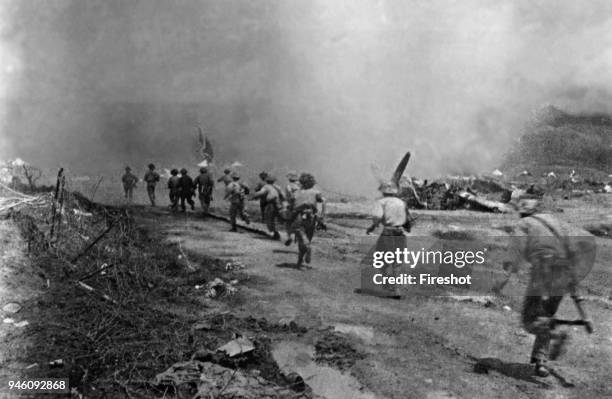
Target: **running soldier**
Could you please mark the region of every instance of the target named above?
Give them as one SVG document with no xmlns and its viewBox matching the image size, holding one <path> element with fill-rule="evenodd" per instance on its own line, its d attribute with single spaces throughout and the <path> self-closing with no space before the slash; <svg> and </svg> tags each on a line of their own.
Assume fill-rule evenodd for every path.
<svg viewBox="0 0 612 399">
<path fill-rule="evenodd" d="M 192 178 L 188 175 L 188 171 L 184 168 L 180 171 L 181 176 L 179 180 L 179 190 L 180 204 L 182 212 L 186 212 L 186 208 L 185 201 L 189 204 L 192 211 L 196 208 L 192 198 L 194 195 L 194 184 Z"/>
<path fill-rule="evenodd" d="M 576 293 L 578 282 L 585 277 L 594 263 L 595 251 L 595 242 L 592 235 L 584 231 L 575 229 L 551 215 L 540 211 L 539 201 L 535 199 L 521 199 L 518 208 L 521 219 L 519 226 L 518 247 L 521 258 L 531 264 L 530 277 L 522 311 L 522 322 L 525 330 L 536 336 L 532 351 L 530 362 L 535 365 L 535 374 L 544 378 L 550 373 L 546 365 L 549 357 L 553 360 L 559 356 L 567 339 L 567 333 L 555 331 L 555 316 L 564 295 L 570 294 L 588 331 L 592 331 L 591 323 L 588 321 L 580 303 L 581 299 Z M 569 247 L 573 241 L 575 247 Z"/>
<path fill-rule="evenodd" d="M 135 175 L 131 173 L 131 169 L 128 165 L 125 169 L 125 173 L 122 177 L 122 181 L 124 192 L 125 198 L 128 204 L 132 204 L 133 200 L 133 191 L 136 186 L 138 179 Z"/>
<path fill-rule="evenodd" d="M 224 198 L 230 202 L 230 207 L 229 211 L 230 215 L 231 227 L 230 231 L 235 232 L 237 231 L 237 217 L 240 217 L 246 224 L 250 224 L 249 218 L 244 209 L 245 196 L 248 195 L 250 191 L 248 187 L 240 181 L 240 176 L 238 172 L 232 172 L 232 181 L 226 187 L 226 193 Z"/>
<path fill-rule="evenodd" d="M 148 166 L 149 170 L 147 172 L 144 176 L 144 180 L 146 184 L 147 193 L 151 203 L 151 206 L 155 207 L 155 189 L 156 185 L 160 180 L 160 176 L 155 170 L 155 165 L 151 163 Z"/>
<path fill-rule="evenodd" d="M 198 197 L 200 201 L 202 209 L 205 215 L 207 215 L 209 211 L 210 204 L 212 200 L 212 196 L 214 187 L 214 181 L 211 175 L 205 166 L 200 169 L 200 174 L 195 178 L 194 183 L 198 193 Z"/>
<path fill-rule="evenodd" d="M 268 174 L 265 179 L 266 183 L 262 188 L 253 194 L 253 199 L 260 198 L 260 203 L 263 202 L 264 206 L 264 220 L 267 226 L 268 230 L 272 233 L 275 240 L 280 240 L 280 235 L 276 228 L 277 220 L 280 215 L 281 205 L 284 198 L 280 187 L 274 184 L 276 180 L 274 176 Z"/>
<path fill-rule="evenodd" d="M 268 177 L 268 173 L 264 171 L 263 171 L 259 173 L 259 175 L 260 181 L 258 182 L 254 188 L 254 192 L 258 192 L 263 189 L 263 188 L 266 184 L 266 178 Z M 266 200 L 265 196 L 261 196 L 259 197 L 260 201 L 260 211 L 261 221 L 265 223 L 265 214 Z"/>
<path fill-rule="evenodd" d="M 309 264 L 311 260 L 312 249 L 311 244 L 314 233 L 318 225 L 324 225 L 325 207 L 325 200 L 321 194 L 315 187 L 316 182 L 314 176 L 308 173 L 301 173 L 299 180 L 301 187 L 294 195 L 293 209 L 291 215 L 291 227 L 290 232 L 295 234 L 298 247 L 298 259 L 297 266 L 300 267 L 305 263 Z M 318 213 L 317 204 L 321 203 L 321 214 Z"/>
<path fill-rule="evenodd" d="M 287 175 L 289 182 L 285 188 L 285 200 L 282 205 L 281 212 L 280 212 L 282 217 L 285 221 L 287 236 L 287 238 L 284 244 L 287 246 L 291 245 L 292 241 L 293 234 L 291 231 L 291 223 L 290 216 L 294 207 L 295 194 L 300 188 L 298 181 L 298 174 L 294 171 L 290 171 Z"/>
<path fill-rule="evenodd" d="M 171 176 L 168 181 L 167 188 L 168 186 L 169 191 L 170 207 L 172 211 L 178 211 L 179 189 L 179 185 L 180 179 L 178 176 L 178 170 L 174 168 L 170 171 Z"/>
<path fill-rule="evenodd" d="M 224 169 L 224 175 L 217 179 L 217 182 L 220 183 L 222 182 L 226 187 L 232 182 L 231 171 L 229 168 L 225 168 L 227 169 Z"/>
</svg>

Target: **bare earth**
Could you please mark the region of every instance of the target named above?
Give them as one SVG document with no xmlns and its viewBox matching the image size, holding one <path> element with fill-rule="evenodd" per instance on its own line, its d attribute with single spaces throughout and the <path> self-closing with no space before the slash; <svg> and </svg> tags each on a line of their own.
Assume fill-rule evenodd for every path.
<svg viewBox="0 0 612 399">
<path fill-rule="evenodd" d="M 304 377 L 316 393 L 329 398 L 373 397 L 388 398 L 612 398 L 612 387 L 609 370 L 612 365 L 612 315 L 609 296 L 611 240 L 598 239 L 598 262 L 590 278 L 585 282 L 590 296 L 585 306 L 595 323 L 595 333 L 589 336 L 581 329 L 573 328 L 568 354 L 553 364 L 561 377 L 534 378 L 527 363 L 533 337 L 523 331 L 519 322 L 520 298 L 494 298 L 493 305 L 485 307 L 482 302 L 436 298 L 408 297 L 398 301 L 359 295 L 352 292 L 360 283 L 358 244 L 363 239 L 367 220 L 330 218 L 330 229 L 315 236 L 312 268 L 295 269 L 296 249 L 249 232 L 231 233 L 226 223 L 210 219 L 203 221 L 195 217 L 176 217 L 161 212 L 154 222 L 167 233 L 167 240 L 179 241 L 187 251 L 242 261 L 250 278 L 246 283 L 248 301 L 238 310 L 245 314 L 264 316 L 272 320 L 295 320 L 298 324 L 315 329 L 331 325 L 350 336 L 366 356 L 350 370 L 351 381 L 336 384 L 321 377 L 324 372 L 315 370 Z M 514 215 L 496 215 L 464 211 L 447 212 L 419 212 L 419 221 L 411 236 L 425 236 L 437 229 L 461 228 L 493 235 L 492 227 L 516 222 Z M 578 225 L 601 219 L 601 205 L 609 206 L 607 197 L 601 197 L 593 203 L 570 201 L 559 203 L 565 210 L 560 217 Z M 300 370 L 300 348 L 307 348 L 308 342 L 281 342 L 276 357 L 281 366 Z M 578 318 L 570 301 L 564 301 L 559 313 L 560 318 Z M 488 374 L 476 374 L 472 368 L 479 359 L 491 368 Z M 332 212 L 345 211 L 346 204 L 338 204 Z"/>
</svg>

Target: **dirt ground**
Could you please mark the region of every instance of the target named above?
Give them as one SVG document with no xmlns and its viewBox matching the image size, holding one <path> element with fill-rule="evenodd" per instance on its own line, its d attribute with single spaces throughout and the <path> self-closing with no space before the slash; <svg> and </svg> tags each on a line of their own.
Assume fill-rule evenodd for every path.
<svg viewBox="0 0 612 399">
<path fill-rule="evenodd" d="M 179 244 L 186 261 L 196 269 L 207 260 L 242 263 L 245 267 L 238 278 L 239 299 L 231 301 L 204 300 L 195 280 L 183 285 L 179 294 L 199 300 L 162 305 L 176 313 L 188 313 L 194 321 L 212 312 L 230 312 L 238 319 L 265 318 L 268 323 L 280 326 L 293 323 L 307 332 L 298 334 L 279 330 L 268 334 L 272 356 L 284 374 L 298 373 L 312 390 L 312 397 L 348 398 L 612 398 L 609 369 L 612 364 L 612 307 L 610 283 L 612 278 L 609 262 L 612 257 L 612 240 L 598 237 L 598 255 L 596 267 L 584 283 L 588 299 L 585 305 L 594 322 L 595 332 L 591 335 L 572 327 L 568 353 L 553 365 L 561 377 L 534 378 L 527 362 L 533 338 L 522 330 L 519 322 L 520 298 L 508 296 L 496 297 L 486 301 L 478 299 L 408 296 L 399 301 L 355 294 L 354 289 L 360 287 L 361 250 L 377 238 L 363 234 L 369 222 L 359 216 L 369 208 L 369 203 L 331 204 L 328 230 L 315 235 L 312 267 L 298 269 L 294 266 L 297 255 L 295 246 L 287 247 L 258 233 L 244 230 L 233 234 L 225 221 L 201 217 L 197 212 L 184 215 L 171 214 L 166 209 L 135 207 L 134 214 L 138 225 L 151 233 L 155 245 Z M 516 216 L 460 211 L 420 211 L 415 229 L 409 234 L 414 237 L 429 237 L 437 230 L 459 229 L 469 231 L 482 237 L 499 235 L 499 229 L 516 223 Z M 2 303 L 25 302 L 45 288 L 45 279 L 32 274 L 23 285 L 9 283 L 17 280 L 5 271 L 15 260 L 27 265 L 27 257 L 11 248 L 23 248 L 23 243 L 3 241 Z M 612 206 L 610 198 L 604 195 L 558 202 L 561 218 L 579 226 L 601 219 Z M 4 323 L 0 328 L 0 335 L 12 334 L 11 353 L 21 345 L 27 345 L 27 329 L 20 331 Z M 3 376 L 13 375 L 28 363 L 16 355 L 2 362 Z M 564 301 L 558 315 L 572 319 L 577 317 L 570 301 Z M 477 362 L 489 365 L 489 373 L 473 372 Z M 128 397 L 129 391 L 119 389 L 107 397 Z M 16 228 L 6 220 L 2 225 L 3 232 Z M 184 357 L 197 348 L 197 343 L 185 349 Z M 172 364 L 150 372 L 161 372 Z M 254 227 L 263 229 L 263 225 L 254 222 Z M 13 231 L 2 236 L 16 237 Z M 222 206 L 214 212 L 224 213 Z"/>
</svg>

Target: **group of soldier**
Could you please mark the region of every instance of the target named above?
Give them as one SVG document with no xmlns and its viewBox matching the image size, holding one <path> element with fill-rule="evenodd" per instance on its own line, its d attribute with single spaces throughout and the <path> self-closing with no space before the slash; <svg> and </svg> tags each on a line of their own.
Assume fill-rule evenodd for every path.
<svg viewBox="0 0 612 399">
<path fill-rule="evenodd" d="M 555 314 L 564 295 L 569 294 L 574 300 L 582 318 L 586 319 L 575 290 L 577 281 L 563 279 L 572 275 L 572 269 L 580 254 L 571 254 L 567 244 L 569 226 L 541 210 L 539 200 L 525 197 L 518 202 L 517 209 L 521 219 L 518 228 L 523 238 L 519 249 L 521 258 L 531 264 L 531 275 L 522 312 L 522 319 L 525 329 L 536 336 L 531 357 L 537 375 L 543 377 L 549 374 L 547 363 L 548 357 L 556 357 L 566 337 L 555 330 Z M 290 172 L 287 176 L 288 182 L 283 189 L 272 174 L 265 172 L 259 174 L 260 180 L 251 194 L 250 188 L 240 180 L 239 172 L 226 169 L 217 182 L 225 184 L 225 198 L 229 203 L 229 213 L 232 231 L 237 231 L 237 218 L 249 224 L 250 220 L 245 210 L 245 200 L 259 200 L 261 218 L 274 239 L 279 240 L 278 224 L 284 222 L 287 234 L 286 245 L 290 245 L 294 240 L 298 245 L 298 268 L 311 260 L 311 241 L 317 227 L 324 227 L 325 200 L 315 186 L 315 179 L 311 174 Z M 406 203 L 398 197 L 398 186 L 392 182 L 384 182 L 379 188 L 383 198 L 377 200 L 372 223 L 365 233 L 370 234 L 381 224 L 383 229 L 375 247 L 379 252 L 407 246 L 406 231 L 410 231 L 411 218 Z M 215 182 L 207 168 L 203 167 L 196 179 L 191 179 L 186 169 L 172 170 L 168 185 L 170 192 L 171 209 L 178 210 L 179 199 L 182 212 L 186 209 L 185 201 L 194 209 L 193 195 L 197 192 L 204 212 L 208 214 Z M 362 288 L 355 291 L 384 297 L 399 298 L 399 294 L 395 287 L 376 287 L 362 283 Z M 155 206 L 155 186 L 160 179 L 152 163 L 144 177 L 151 204 Z M 133 188 L 138 180 L 127 167 L 123 180 L 126 199 L 131 202 Z M 389 276 L 397 274 L 396 265 L 390 265 L 381 271 Z M 503 268 L 516 271 L 519 259 Z M 370 276 L 366 276 L 362 281 L 371 281 Z M 498 288 L 503 288 L 506 281 Z M 585 322 L 590 329 L 590 322 Z"/>
<path fill-rule="evenodd" d="M 289 246 L 295 241 L 298 246 L 298 268 L 311 260 L 311 242 L 316 228 L 324 228 L 325 200 L 320 192 L 315 188 L 316 182 L 313 174 L 292 172 L 287 173 L 288 182 L 284 188 L 278 184 L 275 176 L 267 172 L 261 172 L 259 176 L 260 180 L 252 191 L 241 179 L 239 172 L 227 168 L 215 182 L 225 185 L 224 199 L 229 202 L 229 215 L 232 232 L 238 232 L 238 219 L 243 220 L 247 225 L 251 222 L 245 208 L 246 200 L 259 200 L 261 219 L 265 224 L 273 239 L 280 241 L 281 237 L 278 226 L 283 223 L 287 234 L 285 245 Z M 170 210 L 186 212 L 188 204 L 195 211 L 193 196 L 197 195 L 205 216 L 209 214 L 215 183 L 212 173 L 205 167 L 201 167 L 198 175 L 193 180 L 185 168 L 171 170 L 167 185 L 169 190 Z M 154 165 L 150 163 L 143 179 L 146 185 L 147 193 L 152 206 L 156 206 L 155 188 L 161 178 Z M 122 180 L 126 202 L 130 205 L 133 201 L 133 191 L 139 179 L 132 173 L 130 167 L 126 167 Z"/>
</svg>

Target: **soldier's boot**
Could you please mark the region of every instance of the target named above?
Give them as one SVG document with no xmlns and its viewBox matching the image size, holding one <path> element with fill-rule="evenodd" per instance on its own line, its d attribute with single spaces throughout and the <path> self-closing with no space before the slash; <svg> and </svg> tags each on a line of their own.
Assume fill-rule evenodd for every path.
<svg viewBox="0 0 612 399">
<path fill-rule="evenodd" d="M 291 245 L 293 241 L 291 235 L 288 235 L 288 237 L 285 241 L 284 244 L 285 246 L 289 246 Z"/>
<path fill-rule="evenodd" d="M 273 239 L 279 241 L 281 237 L 278 231 L 274 231 L 273 234 Z"/>
<path fill-rule="evenodd" d="M 569 335 L 565 332 L 561 332 L 553 335 L 551 340 L 550 359 L 554 361 L 566 353 L 567 343 L 569 339 Z"/>
<path fill-rule="evenodd" d="M 306 248 L 305 255 L 305 259 L 304 259 L 307 264 L 310 264 L 311 260 L 311 257 L 312 249 L 310 244 L 308 244 Z"/>
<path fill-rule="evenodd" d="M 536 376 L 544 378 L 549 376 L 550 375 L 550 371 L 548 369 L 544 364 L 544 363 L 538 361 L 535 365 L 535 372 Z"/>
</svg>

